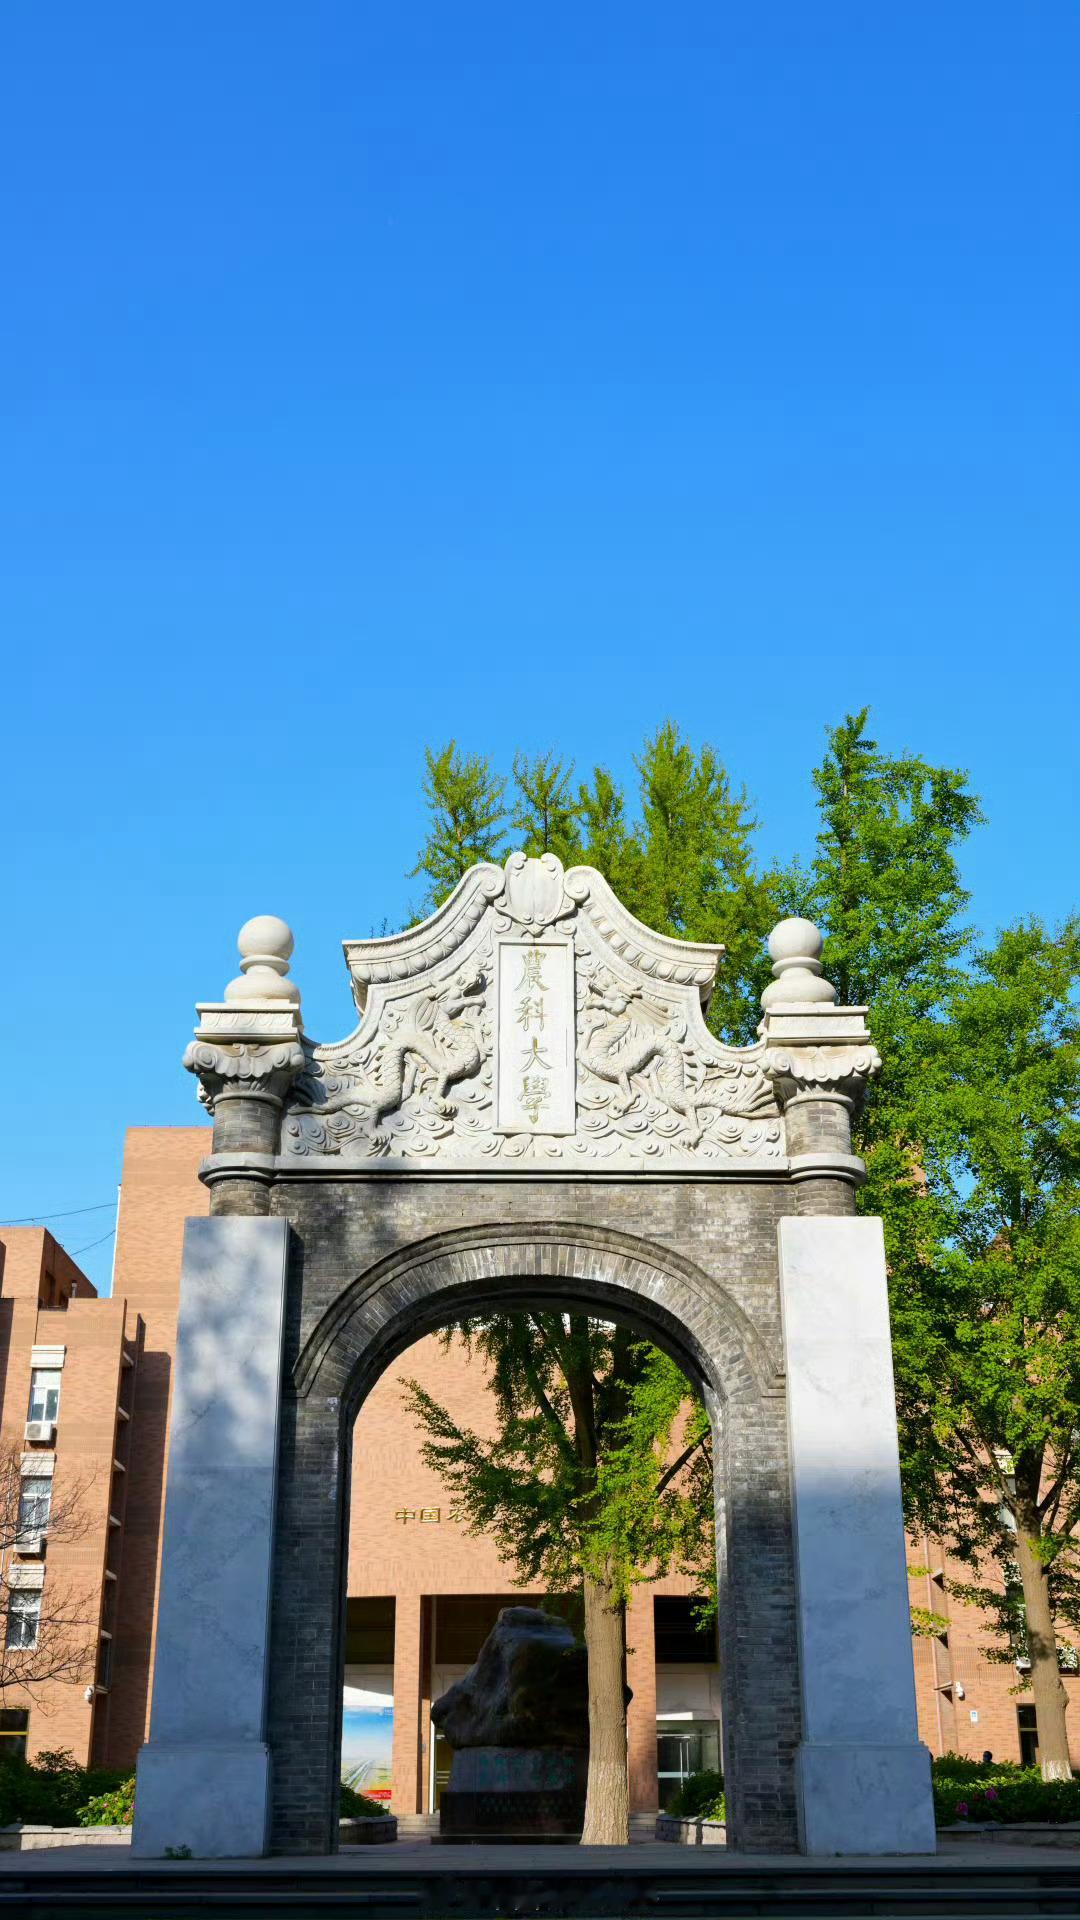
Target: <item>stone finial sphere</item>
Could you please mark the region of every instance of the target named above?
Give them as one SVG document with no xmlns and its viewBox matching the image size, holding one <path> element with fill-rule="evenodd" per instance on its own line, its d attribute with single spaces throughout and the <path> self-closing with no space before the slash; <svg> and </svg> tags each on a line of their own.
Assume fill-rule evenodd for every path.
<svg viewBox="0 0 1080 1920">
<path fill-rule="evenodd" d="M 768 941 L 768 949 L 773 962 L 819 961 L 823 946 L 823 937 L 812 921 L 801 917 L 789 917 L 778 923 L 771 932 Z"/>
<path fill-rule="evenodd" d="M 300 995 L 295 982 L 287 978 L 290 957 L 294 948 L 293 934 L 285 921 L 274 915 L 257 915 L 248 920 L 240 930 L 237 943 L 240 954 L 241 975 L 227 984 L 224 997 L 228 1004 L 248 1004 L 258 1002 L 278 1002 L 285 1006 L 299 1007 Z"/>
<path fill-rule="evenodd" d="M 279 962 L 281 971 L 285 970 L 294 949 L 294 937 L 287 923 L 276 916 L 267 914 L 253 916 L 241 928 L 237 938 L 238 949 L 242 959 L 251 962 L 257 959 L 264 959 L 270 963 Z"/>
<path fill-rule="evenodd" d="M 823 978 L 820 957 L 824 939 L 813 922 L 794 915 L 779 922 L 769 936 L 768 949 L 773 962 L 773 980 L 763 993 L 761 1003 L 765 1011 L 784 1005 L 833 1004 L 836 998 L 835 989 Z"/>
</svg>

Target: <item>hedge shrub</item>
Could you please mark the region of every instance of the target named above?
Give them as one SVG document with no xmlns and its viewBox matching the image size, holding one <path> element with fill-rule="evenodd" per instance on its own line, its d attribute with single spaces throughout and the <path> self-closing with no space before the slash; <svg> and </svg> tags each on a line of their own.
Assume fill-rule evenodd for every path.
<svg viewBox="0 0 1080 1920">
<path fill-rule="evenodd" d="M 671 1815 L 682 1818 L 703 1818 L 724 1820 L 725 1814 L 724 1777 L 719 1770 L 707 1769 L 689 1775 L 674 1795 L 666 1811 Z"/>
<path fill-rule="evenodd" d="M 390 1811 L 389 1807 L 364 1795 L 342 1782 L 340 1793 L 339 1813 L 341 1818 L 386 1817 Z"/>
<path fill-rule="evenodd" d="M 31 1824 L 70 1826 L 77 1824 L 80 1810 L 92 1797 L 113 1791 L 126 1777 L 126 1771 L 119 1769 L 86 1769 L 76 1764 L 69 1750 L 42 1752 L 34 1763 L 21 1758 L 0 1759 L 0 1826 L 20 1822 Z"/>
<path fill-rule="evenodd" d="M 88 1826 L 113 1825 L 130 1825 L 133 1820 L 135 1789 L 135 1775 L 131 1774 L 125 1777 L 115 1786 L 90 1798 L 78 1811 L 77 1817 L 79 1825 Z"/>
<path fill-rule="evenodd" d="M 939 1827 L 991 1821 L 1006 1824 L 1029 1822 L 1056 1824 L 1080 1820 L 1080 1779 L 1045 1782 L 1038 1769 L 1024 1769 L 1011 1762 L 976 1762 L 949 1753 L 932 1762 L 935 1817 Z"/>
</svg>

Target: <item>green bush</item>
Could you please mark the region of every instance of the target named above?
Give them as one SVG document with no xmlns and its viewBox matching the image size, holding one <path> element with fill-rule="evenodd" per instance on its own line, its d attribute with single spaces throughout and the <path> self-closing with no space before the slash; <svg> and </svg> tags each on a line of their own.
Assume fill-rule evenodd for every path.
<svg viewBox="0 0 1080 1920">
<path fill-rule="evenodd" d="M 108 1792 L 126 1778 L 123 1770 L 81 1768 L 68 1750 L 41 1753 L 33 1763 L 17 1757 L 0 1761 L 0 1826 L 17 1822 L 68 1827 L 77 1824 L 79 1809 L 93 1796 Z"/>
<path fill-rule="evenodd" d="M 707 1769 L 689 1775 L 674 1795 L 666 1811 L 672 1815 L 682 1818 L 704 1818 L 721 1820 L 725 1818 L 724 1776 L 719 1770 Z"/>
<path fill-rule="evenodd" d="M 77 1821 L 82 1826 L 131 1825 L 133 1818 L 135 1790 L 135 1775 L 131 1774 L 120 1779 L 116 1785 L 91 1797 L 77 1812 Z"/>
<path fill-rule="evenodd" d="M 366 1796 L 342 1782 L 340 1793 L 340 1818 L 386 1817 L 390 1810 L 387 1806 Z"/>
<path fill-rule="evenodd" d="M 1001 1779 L 1014 1779 L 1023 1775 L 1025 1771 L 1016 1763 L 1004 1760 L 987 1762 L 966 1757 L 947 1751 L 943 1756 L 932 1758 L 932 1774 L 935 1781 L 942 1780 L 967 1783 L 978 1782 L 996 1783 Z"/>
<path fill-rule="evenodd" d="M 1011 1762 L 974 1762 L 955 1755 L 946 1755 L 932 1762 L 935 1815 L 938 1826 L 991 1821 L 1007 1824 L 1030 1822 L 1057 1824 L 1080 1820 L 1080 1779 L 1046 1782 L 1037 1769 L 1024 1769 Z"/>
</svg>

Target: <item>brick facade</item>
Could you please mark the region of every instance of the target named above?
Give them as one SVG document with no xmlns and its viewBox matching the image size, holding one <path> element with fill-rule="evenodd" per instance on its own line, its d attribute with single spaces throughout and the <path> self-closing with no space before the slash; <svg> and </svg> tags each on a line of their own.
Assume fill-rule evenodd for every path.
<svg viewBox="0 0 1080 1920">
<path fill-rule="evenodd" d="M 52 1514 L 68 1518 L 54 1527 L 44 1557 L 11 1535 L 14 1512 L 5 1515 L 5 1580 L 16 1569 L 42 1571 L 42 1642 L 61 1613 L 73 1618 L 62 1639 L 71 1651 L 85 1644 L 89 1652 L 81 1675 L 51 1679 L 30 1695 L 17 1688 L 5 1689 L 4 1709 L 29 1714 L 27 1750 L 68 1749 L 82 1765 L 102 1756 L 109 1705 L 109 1663 L 115 1623 L 114 1587 L 118 1586 L 130 1418 L 143 1329 L 122 1299 L 98 1300 L 91 1284 L 44 1228 L 5 1228 L 0 1231 L 0 1443 L 6 1460 L 52 1461 Z M 60 1380 L 59 1415 L 47 1441 L 28 1437 L 27 1414 L 35 1350 L 47 1349 Z"/>
</svg>

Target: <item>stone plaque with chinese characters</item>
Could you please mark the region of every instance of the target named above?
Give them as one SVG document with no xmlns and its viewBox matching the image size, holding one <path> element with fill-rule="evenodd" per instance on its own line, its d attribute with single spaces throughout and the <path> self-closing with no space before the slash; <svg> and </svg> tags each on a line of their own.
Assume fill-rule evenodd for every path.
<svg viewBox="0 0 1080 1920">
<path fill-rule="evenodd" d="M 575 974 L 573 945 L 564 941 L 501 940 L 497 945 L 496 989 L 497 1007 L 496 1087 L 496 1126 L 504 1132 L 549 1135 L 573 1134 L 575 1127 Z"/>
</svg>

